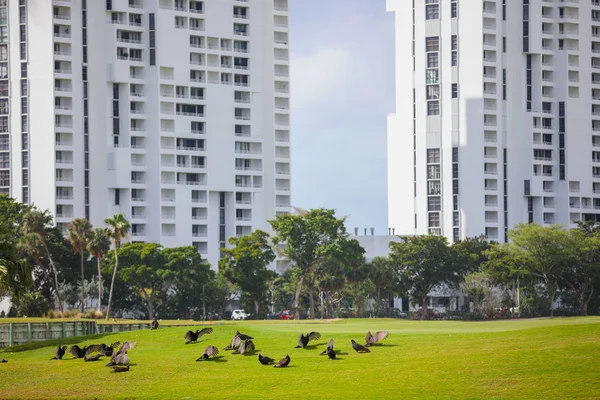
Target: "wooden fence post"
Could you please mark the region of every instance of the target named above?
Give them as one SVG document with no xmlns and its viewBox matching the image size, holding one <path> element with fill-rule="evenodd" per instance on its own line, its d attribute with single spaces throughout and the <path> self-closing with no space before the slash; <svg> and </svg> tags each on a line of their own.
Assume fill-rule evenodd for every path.
<svg viewBox="0 0 600 400">
<path fill-rule="evenodd" d="M 65 322 L 62 322 L 62 338 L 66 338 L 66 327 Z"/>
<path fill-rule="evenodd" d="M 9 346 L 12 346 L 13 344 L 13 323 L 10 323 L 9 326 Z"/>
<path fill-rule="evenodd" d="M 31 342 L 32 340 L 32 336 L 31 323 L 29 323 L 27 324 L 28 334 L 28 342 Z"/>
<path fill-rule="evenodd" d="M 45 340 L 50 340 L 50 326 L 48 322 L 46 322 L 46 333 Z"/>
</svg>

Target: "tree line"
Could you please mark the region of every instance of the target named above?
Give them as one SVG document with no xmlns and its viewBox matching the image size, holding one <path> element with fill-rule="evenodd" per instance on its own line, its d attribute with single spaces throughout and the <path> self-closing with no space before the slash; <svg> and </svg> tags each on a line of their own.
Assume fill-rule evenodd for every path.
<svg viewBox="0 0 600 400">
<path fill-rule="evenodd" d="M 509 233 L 510 244 L 497 244 L 478 237 L 451 244 L 443 237 L 429 235 L 400 237 L 398 242 L 391 242 L 389 256 L 366 261 L 364 248 L 346 230 L 343 218 L 337 218 L 333 209 L 319 209 L 278 216 L 270 222 L 273 235 L 257 230 L 246 236 L 229 238 L 229 247 L 222 249 L 217 272 L 204 260 L 193 245 L 167 248 L 155 243 L 128 242 L 129 223 L 121 213 L 107 218 L 103 227 L 93 227 L 87 219 L 75 219 L 69 225 L 65 236 L 54 226 L 52 214 L 0 195 L 0 297 L 10 295 L 15 306 L 14 314 L 33 316 L 55 309 L 63 312 L 63 305 L 85 312 L 93 304 L 98 315 L 103 311 L 106 317 L 134 312 L 148 318 L 203 318 L 222 316 L 233 297 L 256 318 L 264 318 L 275 311 L 290 309 L 296 317 L 323 318 L 353 315 L 393 316 L 391 299 L 401 297 L 422 310 L 421 318 L 429 318 L 429 296 L 434 288 L 445 287 L 461 291 L 468 295 L 469 313 L 490 318 L 500 309 L 512 309 L 525 316 L 553 315 L 557 303 L 562 313 L 597 314 L 600 310 L 600 227 L 589 222 L 569 231 L 557 226 L 520 225 Z M 286 260 L 287 268 L 280 275 L 268 268 L 275 259 Z"/>
</svg>

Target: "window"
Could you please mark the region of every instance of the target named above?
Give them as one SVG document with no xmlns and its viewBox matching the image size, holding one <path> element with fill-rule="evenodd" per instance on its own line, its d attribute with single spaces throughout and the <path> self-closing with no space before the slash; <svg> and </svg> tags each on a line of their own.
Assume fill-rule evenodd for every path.
<svg viewBox="0 0 600 400">
<path fill-rule="evenodd" d="M 429 101 L 427 104 L 427 115 L 431 116 L 434 115 L 439 115 L 440 113 L 439 105 L 439 101 Z"/>
<path fill-rule="evenodd" d="M 429 84 L 434 84 L 439 82 L 439 77 L 438 73 L 439 73 L 437 69 L 430 69 L 426 70 L 426 83 Z"/>
<path fill-rule="evenodd" d="M 427 168 L 427 179 L 440 179 L 441 175 L 440 171 L 440 166 L 438 165 L 429 165 Z M 438 161 L 436 162 L 439 162 L 439 158 L 438 156 Z M 429 157 L 429 152 L 428 155 Z"/>
<path fill-rule="evenodd" d="M 0 171 L 0 186 L 10 186 L 10 171 Z"/>
<path fill-rule="evenodd" d="M 441 211 L 441 199 L 438 195 L 433 197 L 428 197 L 428 211 Z"/>
<path fill-rule="evenodd" d="M 435 100 L 440 98 L 440 89 L 439 85 L 431 85 L 427 86 L 427 99 L 430 100 Z"/>
<path fill-rule="evenodd" d="M 426 19 L 428 20 L 435 19 L 439 19 L 439 5 L 437 4 L 433 4 L 429 5 L 426 5 Z"/>
<path fill-rule="evenodd" d="M 428 194 L 431 195 L 439 195 L 441 192 L 441 182 L 438 180 L 434 181 L 429 181 L 428 184 Z M 436 166 L 430 166 L 430 168 L 433 167 L 438 167 L 438 172 L 440 167 Z"/>
<path fill-rule="evenodd" d="M 458 14 L 458 5 L 456 1 L 453 1 L 451 4 L 451 18 L 457 18 Z"/>
<path fill-rule="evenodd" d="M 440 149 L 427 149 L 427 163 L 440 163 Z"/>
<path fill-rule="evenodd" d="M 457 98 L 458 96 L 458 87 L 456 83 L 453 83 L 452 86 L 452 98 Z"/>
<path fill-rule="evenodd" d="M 433 213 L 429 213 L 429 227 L 439 227 L 440 225 L 440 213 L 436 212 L 431 212 Z"/>
<path fill-rule="evenodd" d="M 439 51 L 439 37 L 435 36 L 436 37 L 426 37 L 426 51 L 428 52 L 435 51 Z"/>
<path fill-rule="evenodd" d="M 430 68 L 438 68 L 439 66 L 439 54 L 436 52 L 432 52 L 434 53 L 427 53 L 427 67 Z"/>
<path fill-rule="evenodd" d="M 458 64 L 458 42 L 457 35 L 452 35 L 451 43 L 452 51 L 452 66 L 457 66 Z"/>
</svg>

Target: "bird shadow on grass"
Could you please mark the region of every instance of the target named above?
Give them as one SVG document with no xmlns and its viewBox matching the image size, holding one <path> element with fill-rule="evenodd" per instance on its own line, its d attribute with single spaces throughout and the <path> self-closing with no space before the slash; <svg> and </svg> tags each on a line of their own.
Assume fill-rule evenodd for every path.
<svg viewBox="0 0 600 400">
<path fill-rule="evenodd" d="M 336 357 L 336 358 L 331 361 L 345 360 L 343 359 L 345 358 Z"/>
<path fill-rule="evenodd" d="M 225 359 L 224 356 L 219 356 L 215 357 L 209 358 L 206 360 L 201 361 L 201 362 L 218 363 L 228 362 L 229 361 Z"/>
<path fill-rule="evenodd" d="M 377 345 L 370 346 L 370 348 L 389 347 L 397 347 L 400 345 L 394 344 L 377 344 Z"/>
</svg>

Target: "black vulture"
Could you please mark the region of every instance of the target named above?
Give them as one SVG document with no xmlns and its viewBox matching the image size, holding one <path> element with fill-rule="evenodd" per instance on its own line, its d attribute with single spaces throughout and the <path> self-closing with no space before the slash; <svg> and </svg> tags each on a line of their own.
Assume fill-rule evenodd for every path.
<svg viewBox="0 0 600 400">
<path fill-rule="evenodd" d="M 190 330 L 185 334 L 184 338 L 186 341 L 185 345 L 193 342 L 197 342 L 198 339 L 202 336 L 206 334 L 210 334 L 213 332 L 213 328 L 207 327 L 209 328 L 204 328 L 201 330 L 197 330 L 194 332 Z"/>
<path fill-rule="evenodd" d="M 104 348 L 104 352 L 103 353 L 104 355 L 109 357 L 113 355 L 114 351 L 114 350 L 120 343 L 121 342 L 117 341 Z"/>
<path fill-rule="evenodd" d="M 62 346 L 62 347 L 59 345 L 56 350 L 55 355 L 51 360 L 61 360 L 65 353 L 67 349 L 67 346 Z"/>
<path fill-rule="evenodd" d="M 251 339 L 247 339 L 243 341 L 242 341 L 239 346 L 237 350 L 235 352 L 239 354 L 243 354 L 252 352 L 255 350 L 255 346 Z"/>
<path fill-rule="evenodd" d="M 122 372 L 129 371 L 129 358 L 127 354 L 128 353 L 121 353 L 117 355 L 105 366 L 109 367 L 113 367 L 114 372 Z"/>
<path fill-rule="evenodd" d="M 280 368 L 287 367 L 289 364 L 291 359 L 290 358 L 288 353 L 285 358 L 281 359 L 274 367 L 276 368 Z"/>
<path fill-rule="evenodd" d="M 217 347 L 210 345 L 204 350 L 203 354 L 195 361 L 201 361 L 206 360 L 210 357 L 213 356 L 213 357 L 218 355 L 219 351 Z"/>
<path fill-rule="evenodd" d="M 358 353 L 361 352 L 370 352 L 370 350 L 366 347 L 356 342 L 352 339 L 351 341 L 353 349 Z"/>
<path fill-rule="evenodd" d="M 242 341 L 242 340 L 238 334 L 236 333 L 232 339 L 230 344 L 226 347 L 225 346 L 224 350 L 230 350 L 238 348 L 241 345 Z"/>
<path fill-rule="evenodd" d="M 107 347 L 105 344 L 92 344 L 94 345 L 87 346 L 85 356 L 88 357 L 94 353 L 97 352 L 103 355 Z"/>
<path fill-rule="evenodd" d="M 329 358 L 330 359 L 334 359 L 336 358 L 336 354 L 334 350 L 333 349 L 333 348 L 327 350 L 327 354 Z"/>
<path fill-rule="evenodd" d="M 155 316 L 151 323 L 151 330 L 156 330 L 159 326 L 159 324 L 156 318 Z"/>
<path fill-rule="evenodd" d="M 239 336 L 241 340 L 254 339 L 254 338 L 248 335 L 240 333 L 239 330 L 236 330 L 236 335 Z"/>
<path fill-rule="evenodd" d="M 329 354 L 329 352 L 333 350 L 334 342 L 334 341 L 332 338 L 328 343 L 327 347 L 326 348 L 323 352 L 320 353 L 320 355 L 324 355 Z"/>
<path fill-rule="evenodd" d="M 387 338 L 390 332 L 386 331 L 379 331 L 374 334 L 373 336 L 369 330 L 366 335 L 366 346 L 371 346 L 375 344 L 376 342 L 381 341 Z"/>
<path fill-rule="evenodd" d="M 77 345 L 73 345 L 69 350 L 69 353 L 75 358 L 81 358 L 85 357 L 87 349 L 87 347 L 86 345 L 83 349 L 81 348 Z"/>
<path fill-rule="evenodd" d="M 269 365 L 274 363 L 275 361 L 275 360 L 271 358 L 266 356 L 262 356 L 260 353 L 258 356 L 259 362 L 263 365 Z"/>
<path fill-rule="evenodd" d="M 318 340 L 321 336 L 322 335 L 318 332 L 310 332 L 305 336 L 301 334 L 298 340 L 298 344 L 295 348 L 305 348 L 311 340 Z"/>
<path fill-rule="evenodd" d="M 0 363 L 6 363 L 9 361 L 5 359 L 2 359 L 1 358 Z"/>
<path fill-rule="evenodd" d="M 123 343 L 117 352 L 113 354 L 110 361 L 105 365 L 108 367 L 113 367 L 115 372 L 122 372 L 129 371 L 129 358 L 127 354 L 128 351 L 136 346 L 136 341 L 129 341 Z"/>
</svg>

